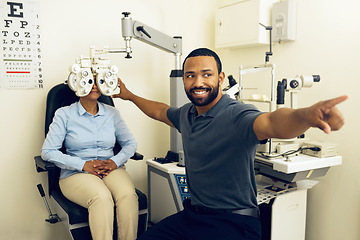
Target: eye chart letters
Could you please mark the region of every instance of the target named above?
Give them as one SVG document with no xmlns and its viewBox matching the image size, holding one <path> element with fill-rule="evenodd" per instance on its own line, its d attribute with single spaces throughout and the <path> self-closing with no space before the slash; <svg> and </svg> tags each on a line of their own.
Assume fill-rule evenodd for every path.
<svg viewBox="0 0 360 240">
<path fill-rule="evenodd" d="M 35 1 L 19 0 L 0 0 L 0 54 L 0 89 L 22 89 L 43 88 L 43 82 L 41 56 L 40 32 L 39 9 L 38 5 Z"/>
</svg>

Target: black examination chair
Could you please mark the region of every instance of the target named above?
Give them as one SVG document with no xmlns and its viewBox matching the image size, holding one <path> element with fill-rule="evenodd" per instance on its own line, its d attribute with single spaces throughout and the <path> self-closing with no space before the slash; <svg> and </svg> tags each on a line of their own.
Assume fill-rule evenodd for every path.
<svg viewBox="0 0 360 240">
<path fill-rule="evenodd" d="M 47 172 L 48 176 L 48 192 L 53 204 L 52 206 L 58 214 L 52 214 L 45 197 L 41 184 L 37 185 L 40 193 L 44 199 L 50 214 L 50 218 L 45 220 L 50 223 L 55 223 L 61 220 L 66 226 L 74 240 L 92 240 L 88 223 L 88 211 L 87 209 L 68 200 L 62 193 L 59 186 L 60 168 L 56 167 L 53 163 L 43 161 L 40 156 L 34 156 L 37 172 Z M 79 99 L 71 89 L 65 84 L 60 84 L 53 87 L 49 92 L 47 98 L 45 122 L 45 137 L 46 135 L 56 110 L 61 107 L 69 105 L 75 102 Z M 147 226 L 147 196 L 137 189 L 136 192 L 138 194 L 139 204 L 138 236 L 144 232 Z M 102 95 L 98 100 L 99 101 L 114 106 L 112 98 L 107 96 Z M 143 159 L 142 155 L 136 152 L 135 155 L 130 159 L 139 160 Z M 114 153 L 118 153 L 121 148 L 117 143 L 114 148 Z M 117 234 L 116 228 L 114 228 L 114 240 Z M 65 152 L 64 145 L 61 151 Z"/>
</svg>

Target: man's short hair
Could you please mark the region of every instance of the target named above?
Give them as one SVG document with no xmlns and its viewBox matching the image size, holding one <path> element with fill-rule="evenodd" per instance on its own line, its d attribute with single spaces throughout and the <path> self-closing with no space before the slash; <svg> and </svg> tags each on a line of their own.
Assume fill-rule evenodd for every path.
<svg viewBox="0 0 360 240">
<path fill-rule="evenodd" d="M 222 64 L 220 59 L 218 55 L 213 51 L 209 49 L 205 48 L 198 48 L 189 53 L 189 54 L 185 59 L 182 67 L 184 71 L 184 65 L 187 59 L 191 57 L 204 56 L 209 56 L 214 57 L 215 61 L 216 61 L 218 70 L 218 74 L 220 74 L 222 70 Z"/>
</svg>

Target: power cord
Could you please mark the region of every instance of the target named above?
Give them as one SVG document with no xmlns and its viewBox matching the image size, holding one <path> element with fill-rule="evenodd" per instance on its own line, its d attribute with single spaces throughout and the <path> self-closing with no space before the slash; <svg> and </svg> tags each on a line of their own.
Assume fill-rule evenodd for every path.
<svg viewBox="0 0 360 240">
<path fill-rule="evenodd" d="M 315 152 L 317 152 L 321 151 L 321 148 L 319 147 L 301 147 L 296 150 L 290 150 L 285 152 L 281 154 L 274 155 L 270 155 L 265 153 L 261 153 L 260 155 L 269 159 L 283 157 L 287 157 L 289 156 L 297 153 L 304 150 L 311 150 Z"/>
</svg>

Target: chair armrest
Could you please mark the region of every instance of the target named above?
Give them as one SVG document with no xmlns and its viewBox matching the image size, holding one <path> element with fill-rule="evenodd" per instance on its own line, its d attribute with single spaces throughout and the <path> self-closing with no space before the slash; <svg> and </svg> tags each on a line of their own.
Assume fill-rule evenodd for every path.
<svg viewBox="0 0 360 240">
<path fill-rule="evenodd" d="M 34 159 L 35 160 L 36 168 L 37 172 L 43 172 L 53 170 L 56 168 L 55 164 L 50 162 L 45 161 L 40 157 L 42 156 L 35 156 Z"/>
<path fill-rule="evenodd" d="M 145 157 L 143 155 L 137 152 L 135 152 L 135 153 L 131 158 L 131 159 L 136 160 L 141 160 Z"/>
<path fill-rule="evenodd" d="M 44 172 L 49 171 L 57 169 L 56 168 L 55 164 L 50 162 L 45 161 L 40 157 L 42 156 L 35 156 L 34 159 L 36 164 L 36 168 L 37 172 Z M 131 158 L 131 159 L 136 160 L 142 160 L 144 156 L 142 154 L 135 152 L 135 153 Z"/>
</svg>

